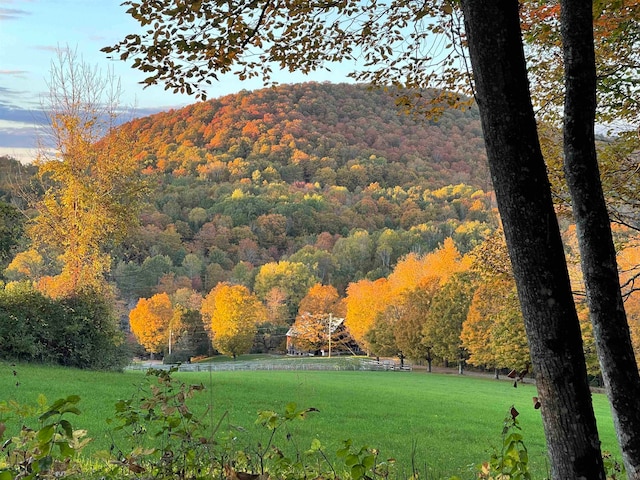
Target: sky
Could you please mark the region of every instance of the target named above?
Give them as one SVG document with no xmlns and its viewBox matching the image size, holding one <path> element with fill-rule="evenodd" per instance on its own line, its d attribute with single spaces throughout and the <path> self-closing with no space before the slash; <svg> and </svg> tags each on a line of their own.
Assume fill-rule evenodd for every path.
<svg viewBox="0 0 640 480">
<path fill-rule="evenodd" d="M 145 75 L 131 68 L 129 63 L 111 60 L 99 49 L 115 43 L 126 35 L 138 32 L 138 24 L 125 13 L 126 7 L 120 6 L 121 0 L 0 0 L 0 155 L 7 154 L 24 161 L 30 160 L 37 142 L 37 125 L 42 122 L 42 98 L 46 94 L 50 68 L 58 48 L 74 48 L 85 63 L 106 72 L 110 67 L 121 82 L 123 91 L 122 104 L 130 108 L 135 116 L 143 116 L 193 103 L 195 98 L 165 91 L 161 84 L 144 89 L 139 83 Z M 264 87 L 256 78 L 245 83 L 232 76 L 225 76 L 207 89 L 209 99 L 244 90 L 252 90 Z M 315 72 L 313 78 L 285 73 L 273 77 L 278 83 L 293 83 L 307 81 L 347 81 L 346 72 Z"/>
</svg>

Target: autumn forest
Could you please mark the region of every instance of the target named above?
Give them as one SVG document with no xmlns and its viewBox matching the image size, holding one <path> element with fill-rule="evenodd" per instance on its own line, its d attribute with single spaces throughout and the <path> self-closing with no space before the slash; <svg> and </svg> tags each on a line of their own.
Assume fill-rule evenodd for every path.
<svg viewBox="0 0 640 480">
<path fill-rule="evenodd" d="M 84 367 L 113 368 L 127 363 L 132 356 L 163 355 L 166 361 L 181 362 L 218 353 L 235 357 L 246 352 L 317 353 L 332 345 L 333 351 L 405 358 L 418 363 L 467 364 L 486 369 L 524 369 L 530 360 L 518 298 L 492 190 L 477 108 L 450 109 L 434 120 L 405 114 L 394 98 L 394 92 L 359 85 L 305 83 L 236 94 L 125 122 L 103 138 L 90 138 L 79 152 L 62 150 L 69 163 L 42 161 L 24 166 L 9 158 L 1 158 L 0 195 L 1 260 L 4 286 L 0 294 L 0 317 L 23 319 L 19 322 L 0 322 L 0 353 L 10 359 L 47 361 Z M 549 161 L 582 330 L 589 372 L 595 379 L 599 373 L 580 271 L 576 234 L 568 213 L 565 191 L 553 154 L 559 140 L 552 130 L 544 132 Z M 636 348 L 640 348 L 640 294 L 632 288 L 640 253 L 640 242 L 628 208 L 617 210 L 619 222 L 614 224 L 627 311 Z M 629 186 L 615 181 L 615 171 L 605 185 L 611 197 L 620 200 Z M 603 159 L 619 155 L 620 146 L 602 139 Z M 74 132 L 75 124 L 57 131 Z"/>
</svg>

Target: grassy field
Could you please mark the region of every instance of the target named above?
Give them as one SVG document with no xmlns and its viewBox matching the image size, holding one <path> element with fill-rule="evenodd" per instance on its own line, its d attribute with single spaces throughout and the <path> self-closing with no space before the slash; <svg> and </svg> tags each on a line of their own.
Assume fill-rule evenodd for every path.
<svg viewBox="0 0 640 480">
<path fill-rule="evenodd" d="M 352 439 L 354 446 L 366 445 L 379 449 L 383 458 L 393 457 L 404 471 L 409 471 L 412 459 L 420 470 L 427 471 L 436 478 L 457 474 L 465 478 L 473 478 L 470 467 L 487 459 L 500 444 L 502 422 L 512 404 L 521 412 L 519 419 L 537 478 L 543 478 L 546 471 L 545 448 L 539 410 L 533 410 L 531 399 L 536 393 L 534 385 L 522 384 L 514 389 L 511 382 L 468 376 L 429 374 L 421 372 L 261 371 L 238 371 L 234 372 L 204 372 L 175 374 L 176 378 L 188 383 L 204 383 L 206 390 L 194 398 L 193 409 L 203 411 L 209 403 L 213 406 L 213 417 L 216 421 L 224 416 L 223 429 L 234 431 L 239 448 L 266 441 L 267 431 L 254 423 L 259 410 L 282 411 L 287 403 L 296 402 L 299 407 L 316 407 L 320 412 L 310 414 L 304 422 L 292 423 L 288 432 L 292 440 L 303 450 L 317 437 L 329 452 L 336 452 L 343 440 Z M 80 395 L 82 416 L 70 419 L 76 428 L 86 428 L 94 440 L 92 450 L 108 449 L 110 443 L 106 418 L 113 417 L 115 402 L 133 396 L 144 377 L 144 372 L 100 373 L 51 367 L 14 366 L 0 363 L 0 401 L 15 400 L 21 403 L 34 403 L 39 393 L 44 393 L 49 401 L 72 394 Z M 604 450 L 612 451 L 619 459 L 608 403 L 604 395 L 594 394 L 594 403 Z"/>
</svg>

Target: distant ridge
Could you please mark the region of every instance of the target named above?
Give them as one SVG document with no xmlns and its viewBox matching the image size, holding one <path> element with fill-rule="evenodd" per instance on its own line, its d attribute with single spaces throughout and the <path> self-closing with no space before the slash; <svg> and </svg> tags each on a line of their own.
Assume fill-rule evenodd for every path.
<svg viewBox="0 0 640 480">
<path fill-rule="evenodd" d="M 438 122 L 417 119 L 398 111 L 392 95 L 380 89 L 370 89 L 363 85 L 320 83 L 311 83 L 278 86 L 254 91 L 245 91 L 134 120 L 122 126 L 137 136 L 136 152 L 146 172 L 170 173 L 176 176 L 208 176 L 214 180 L 219 179 L 220 163 L 237 162 L 236 174 L 250 179 L 257 172 L 267 177 L 275 171 L 285 182 L 328 182 L 329 171 L 339 172 L 342 167 L 351 170 L 352 176 L 358 174 L 352 167 L 363 162 L 385 163 L 385 174 L 374 180 L 384 187 L 417 182 L 428 189 L 450 184 L 465 183 L 485 190 L 490 189 L 480 124 L 477 109 L 466 111 L 451 110 L 444 113 Z M 361 184 L 360 180 L 343 177 L 334 180 L 350 189 Z"/>
</svg>

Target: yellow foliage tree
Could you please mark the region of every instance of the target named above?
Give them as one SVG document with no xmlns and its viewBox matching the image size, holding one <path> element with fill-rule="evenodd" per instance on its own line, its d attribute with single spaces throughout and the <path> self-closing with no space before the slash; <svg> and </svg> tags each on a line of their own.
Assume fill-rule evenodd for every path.
<svg viewBox="0 0 640 480">
<path fill-rule="evenodd" d="M 288 325 L 288 308 L 286 302 L 288 297 L 286 292 L 282 289 L 278 287 L 274 287 L 267 292 L 264 298 L 264 302 L 267 309 L 267 322 L 277 325 Z"/>
<path fill-rule="evenodd" d="M 289 311 L 290 319 L 294 318 L 298 310 L 299 303 L 306 294 L 309 288 L 319 280 L 309 269 L 305 264 L 299 262 L 281 261 L 279 262 L 271 262 L 261 266 L 255 279 L 254 290 L 261 300 L 265 300 L 273 288 L 277 288 L 286 294 L 286 303 Z"/>
<path fill-rule="evenodd" d="M 530 356 L 522 314 L 503 232 L 500 228 L 484 242 L 474 249 L 469 255 L 472 260 L 471 269 L 481 276 L 481 281 L 473 297 L 467 317 L 463 324 L 460 336 L 463 346 L 469 353 L 469 363 L 478 366 L 492 367 L 496 369 L 496 376 L 499 368 L 523 370 L 530 360 Z"/>
<path fill-rule="evenodd" d="M 27 278 L 37 282 L 42 275 L 45 269 L 43 256 L 35 249 L 30 249 L 17 254 L 5 270 L 5 275 L 12 280 L 18 280 L 23 278 Z"/>
<path fill-rule="evenodd" d="M 478 366 L 492 367 L 496 369 L 505 368 L 515 369 L 522 371 L 530 361 L 530 355 L 522 315 L 514 281 L 508 278 L 495 277 L 486 279 L 475 292 L 467 317 L 463 325 L 460 337 L 464 348 L 469 352 L 469 363 Z"/>
<path fill-rule="evenodd" d="M 503 301 L 505 297 L 505 291 L 511 288 L 507 281 L 499 278 L 488 279 L 479 286 L 475 293 L 470 306 L 467 318 L 463 324 L 461 334 L 462 345 L 469 351 L 469 363 L 476 366 L 498 367 L 496 355 L 496 347 L 493 342 L 492 333 L 496 316 L 503 307 Z"/>
<path fill-rule="evenodd" d="M 520 308 L 515 283 L 513 283 L 510 288 L 506 289 L 502 307 L 495 316 L 491 334 L 491 340 L 494 349 L 496 360 L 497 367 L 515 369 L 520 372 L 526 369 L 530 362 L 530 353 L 525 330 L 524 321 Z"/>
<path fill-rule="evenodd" d="M 177 339 L 181 331 L 181 308 L 174 309 L 170 297 L 165 293 L 155 295 L 148 299 L 141 298 L 135 308 L 131 310 L 129 317 L 131 329 L 139 343 L 148 351 L 152 353 L 158 353 L 168 349 L 170 340 Z"/>
<path fill-rule="evenodd" d="M 627 298 L 625 302 L 625 306 L 628 317 L 631 337 L 636 359 L 636 363 L 639 369 L 640 367 L 640 292 L 632 292 Z"/>
<path fill-rule="evenodd" d="M 459 272 L 450 276 L 448 281 L 441 286 L 431 299 L 428 311 L 424 312 L 424 324 L 422 330 L 423 339 L 421 343 L 431 346 L 435 355 L 446 361 L 459 361 L 459 372 L 462 373 L 466 353 L 462 347 L 460 337 L 463 323 L 466 319 L 476 286 L 474 272 Z"/>
<path fill-rule="evenodd" d="M 102 77 L 100 73 L 83 62 L 71 49 L 58 50 L 57 61 L 52 63 L 49 95 L 46 107 L 50 126 L 49 138 L 52 143 L 40 150 L 37 160 L 38 174 L 44 189 L 43 197 L 32 202 L 37 214 L 28 226 L 27 231 L 36 249 L 57 253 L 62 264 L 62 272 L 55 280 L 55 290 L 60 294 L 69 294 L 86 287 L 105 291 L 104 275 L 112 265 L 109 249 L 125 235 L 136 222 L 141 198 L 145 191 L 136 161 L 132 156 L 132 140 L 117 126 L 119 86 L 112 76 Z"/>
<path fill-rule="evenodd" d="M 231 285 L 227 283 L 220 283 L 202 300 L 201 313 L 210 323 L 213 336 L 213 346 L 221 353 L 235 358 L 250 351 L 257 329 L 257 324 L 265 321 L 267 317 L 266 309 L 259 299 L 243 285 Z"/>
<path fill-rule="evenodd" d="M 385 312 L 387 321 L 395 325 L 394 335 L 398 352 L 408 358 L 415 360 L 426 360 L 430 365 L 433 346 L 424 340 L 423 330 L 427 313 L 429 312 L 433 300 L 440 288 L 439 279 L 432 275 L 421 280 L 419 284 L 412 290 L 400 295 Z"/>
</svg>

